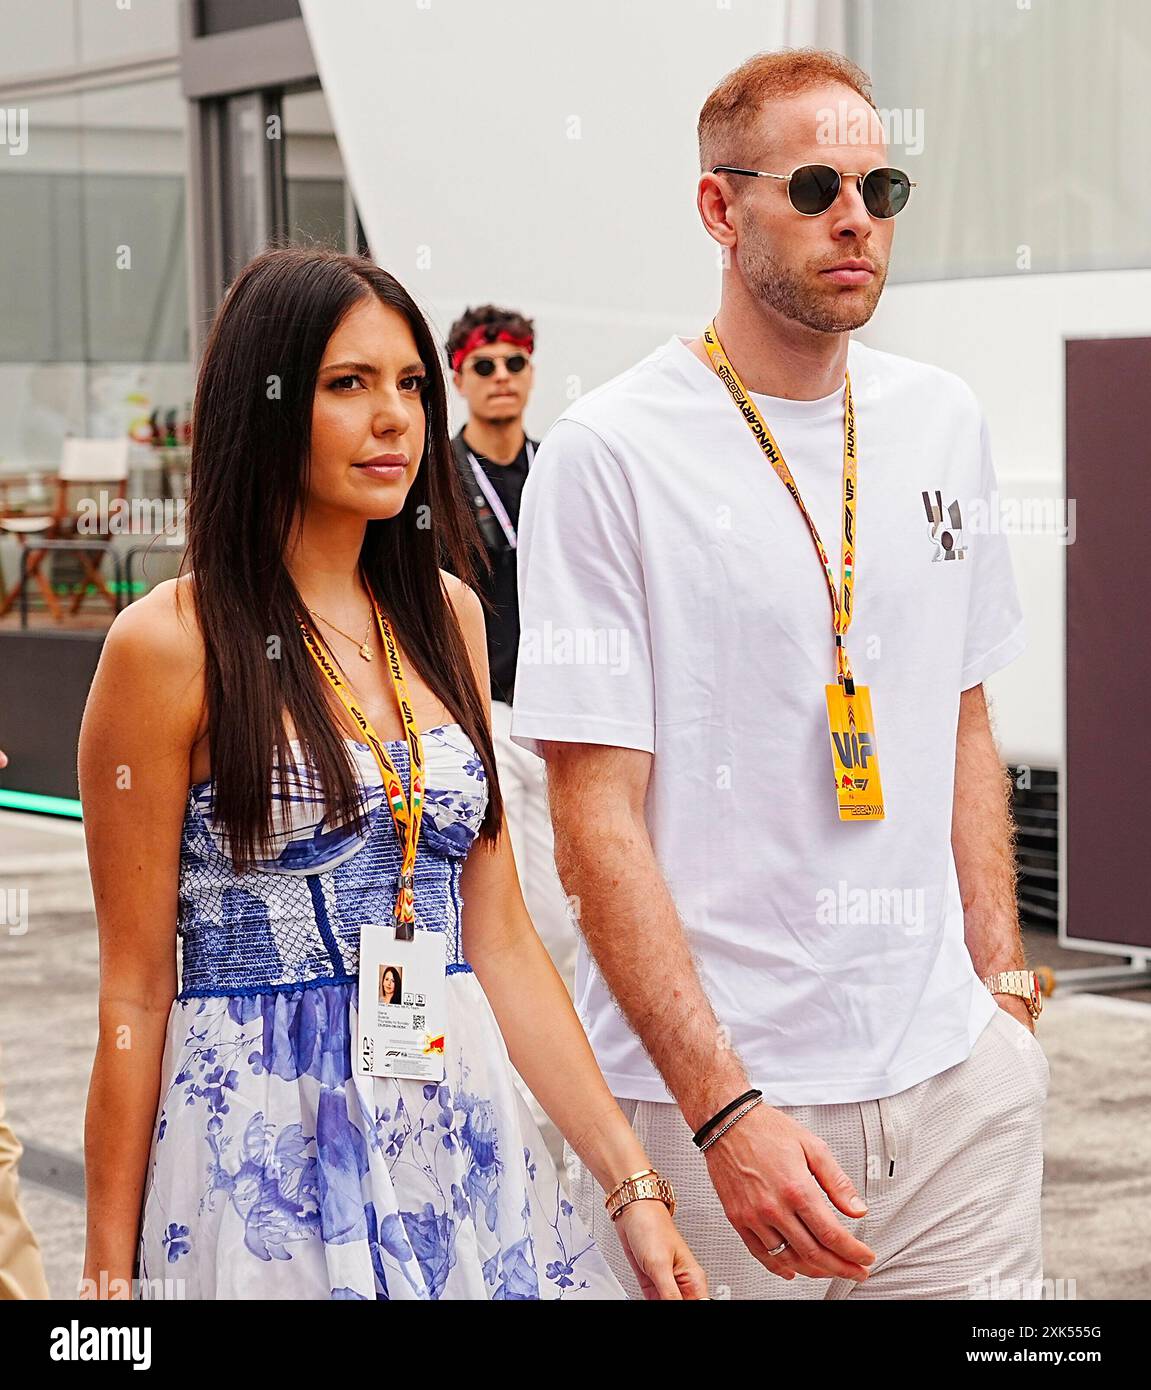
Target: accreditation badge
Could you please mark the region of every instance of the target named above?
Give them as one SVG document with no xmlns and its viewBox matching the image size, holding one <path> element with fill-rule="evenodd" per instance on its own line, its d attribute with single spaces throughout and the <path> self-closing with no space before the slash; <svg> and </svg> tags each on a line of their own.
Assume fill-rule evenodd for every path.
<svg viewBox="0 0 1151 1390">
<path fill-rule="evenodd" d="M 852 696 L 846 695 L 842 684 L 836 683 L 825 686 L 839 818 L 846 821 L 884 820 L 884 805 L 869 687 L 856 685 Z"/>
<path fill-rule="evenodd" d="M 361 928 L 358 985 L 358 1031 L 355 1064 L 358 1075 L 407 1078 L 436 1082 L 443 1081 L 447 1005 L 445 977 L 446 941 L 444 932 L 418 929 L 409 941 L 397 936 L 396 927 L 370 924 Z"/>
</svg>

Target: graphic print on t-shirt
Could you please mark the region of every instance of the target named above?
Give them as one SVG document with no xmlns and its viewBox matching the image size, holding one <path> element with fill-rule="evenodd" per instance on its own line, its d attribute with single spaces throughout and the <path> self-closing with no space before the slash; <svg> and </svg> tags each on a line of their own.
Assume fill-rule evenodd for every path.
<svg viewBox="0 0 1151 1390">
<path fill-rule="evenodd" d="M 952 500 L 945 510 L 942 503 L 942 493 L 937 490 L 933 493 L 922 491 L 922 497 L 930 530 L 930 537 L 935 547 L 932 562 L 966 559 L 967 549 L 961 544 L 963 526 L 961 510 L 958 499 Z"/>
</svg>

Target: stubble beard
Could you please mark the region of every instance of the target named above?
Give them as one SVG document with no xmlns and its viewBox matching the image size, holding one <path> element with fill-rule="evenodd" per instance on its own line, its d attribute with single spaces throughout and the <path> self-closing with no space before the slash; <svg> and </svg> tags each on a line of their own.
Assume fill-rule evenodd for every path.
<svg viewBox="0 0 1151 1390">
<path fill-rule="evenodd" d="M 870 251 L 866 256 L 876 268 L 874 277 L 869 284 L 849 294 L 820 293 L 802 273 L 774 258 L 764 245 L 745 237 L 738 250 L 739 262 L 746 283 L 755 297 L 784 317 L 820 332 L 839 333 L 856 329 L 867 323 L 873 314 L 884 286 L 887 267 Z"/>
</svg>

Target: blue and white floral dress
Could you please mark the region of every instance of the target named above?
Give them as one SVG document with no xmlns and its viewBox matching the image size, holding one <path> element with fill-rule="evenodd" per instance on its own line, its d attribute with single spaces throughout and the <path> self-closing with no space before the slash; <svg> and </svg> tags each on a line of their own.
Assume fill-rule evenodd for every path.
<svg viewBox="0 0 1151 1390">
<path fill-rule="evenodd" d="M 163 1090 L 151 1147 L 138 1255 L 141 1295 L 213 1299 L 533 1299 L 627 1297 L 567 1200 L 535 1123 L 513 1080 L 506 1048 L 485 995 L 461 952 L 461 871 L 488 802 L 483 767 L 461 726 L 449 723 L 424 733 L 427 788 L 415 883 L 416 929 L 446 932 L 449 1022 L 443 1084 L 360 1076 L 352 1071 L 360 923 L 389 921 L 397 889 L 401 853 L 369 746 L 349 739 L 371 818 L 366 835 L 328 824 L 316 779 L 307 766 L 293 766 L 277 787 L 274 856 L 238 875 L 212 816 L 212 781 L 190 787 L 181 846 L 178 929 L 183 945 L 181 990 L 171 1008 L 163 1064 Z M 407 790 L 409 767 L 405 742 L 388 745 Z"/>
</svg>

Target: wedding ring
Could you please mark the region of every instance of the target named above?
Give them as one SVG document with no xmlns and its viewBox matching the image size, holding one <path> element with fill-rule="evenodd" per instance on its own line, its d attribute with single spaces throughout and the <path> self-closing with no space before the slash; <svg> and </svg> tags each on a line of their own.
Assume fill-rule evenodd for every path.
<svg viewBox="0 0 1151 1390">
<path fill-rule="evenodd" d="M 780 1253 L 788 1247 L 788 1243 L 785 1239 L 776 1247 L 767 1251 L 768 1256 L 774 1256 Z"/>
</svg>

